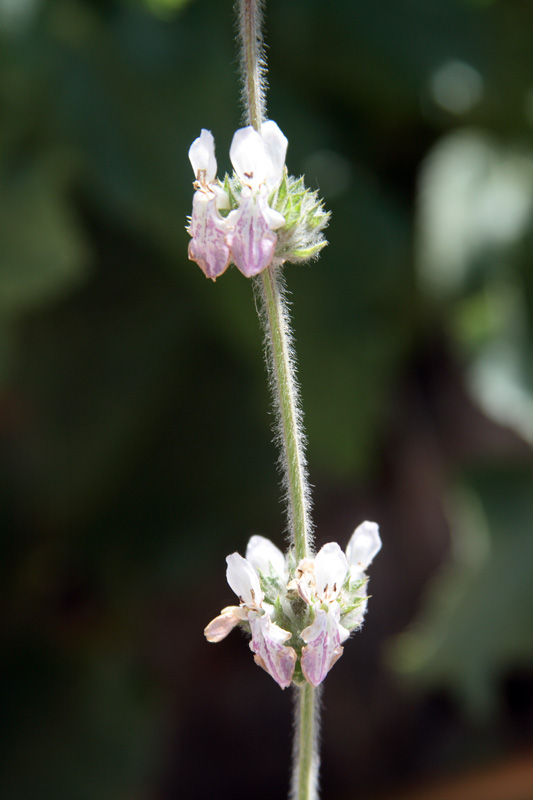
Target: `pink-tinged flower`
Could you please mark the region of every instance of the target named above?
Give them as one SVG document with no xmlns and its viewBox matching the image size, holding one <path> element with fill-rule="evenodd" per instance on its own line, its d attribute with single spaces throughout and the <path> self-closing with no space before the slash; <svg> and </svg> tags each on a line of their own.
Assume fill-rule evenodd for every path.
<svg viewBox="0 0 533 800">
<path fill-rule="evenodd" d="M 261 575 L 276 581 L 286 581 L 286 568 L 284 555 L 268 540 L 258 536 L 253 536 L 248 545 L 246 559 L 236 553 L 227 557 L 227 579 L 230 586 L 240 600 L 240 605 L 227 607 L 206 628 L 204 632 L 209 642 L 220 642 L 238 623 L 248 623 L 252 634 L 250 645 L 256 663 L 265 669 L 283 689 L 291 684 L 297 656 L 295 650 L 284 643 L 293 635 L 272 622 L 274 607 L 265 601 L 265 597 L 260 580 Z"/>
<path fill-rule="evenodd" d="M 227 239 L 234 263 L 245 276 L 250 277 L 258 274 L 272 263 L 278 238 L 275 231 L 285 224 L 285 216 L 268 206 L 268 196 L 282 180 L 288 141 L 275 122 L 271 120 L 264 123 L 260 134 L 251 126 L 237 130 L 234 135 L 230 151 L 230 156 L 234 169 L 242 184 L 239 207 L 229 215 L 228 220 L 233 228 Z"/>
<path fill-rule="evenodd" d="M 216 179 L 217 162 L 215 156 L 214 139 L 210 131 L 202 129 L 201 136 L 194 141 L 189 150 L 189 157 L 196 177 L 195 186 L 196 190 L 193 199 L 193 210 L 188 231 L 192 238 L 188 250 L 189 258 L 197 263 L 208 278 L 214 280 L 226 270 L 231 260 L 230 248 L 227 243 L 227 236 L 230 230 L 227 220 L 219 214 L 220 209 L 229 209 L 229 198 Z"/>
<path fill-rule="evenodd" d="M 381 547 L 378 526 L 371 522 L 364 522 L 356 528 L 344 553 L 338 544 L 331 542 L 323 546 L 315 557 L 302 560 L 295 566 L 292 551 L 286 557 L 273 543 L 261 536 L 253 536 L 248 543 L 245 559 L 237 553 L 227 556 L 227 581 L 240 600 L 240 605 L 226 607 L 205 629 L 206 638 L 212 642 L 219 642 L 238 624 L 251 633 L 250 645 L 256 663 L 267 671 L 283 689 L 294 680 L 299 684 L 304 679 L 314 687 L 319 685 L 343 652 L 343 645 L 352 631 L 361 626 L 367 605 L 367 577 L 365 571 Z M 289 640 L 297 644 L 293 647 L 287 644 Z"/>
<path fill-rule="evenodd" d="M 361 625 L 367 605 L 366 580 L 365 571 L 381 547 L 378 525 L 372 522 L 364 522 L 356 528 L 348 544 L 345 555 L 337 543 L 329 543 L 323 546 L 313 561 L 302 562 L 297 573 L 298 590 L 303 599 L 312 607 L 313 622 L 300 633 L 305 645 L 302 649 L 301 663 L 303 675 L 312 686 L 318 686 L 344 651 L 342 645 L 349 636 L 351 631 Z"/>
<path fill-rule="evenodd" d="M 315 588 L 312 598 L 314 621 L 301 632 L 301 637 L 306 644 L 302 649 L 301 665 L 304 676 L 311 685 L 317 687 L 343 652 L 342 644 L 351 634 L 341 623 L 341 609 L 337 599 L 349 570 L 347 559 L 337 543 L 328 543 L 321 548 L 314 560 L 314 570 Z"/>
</svg>

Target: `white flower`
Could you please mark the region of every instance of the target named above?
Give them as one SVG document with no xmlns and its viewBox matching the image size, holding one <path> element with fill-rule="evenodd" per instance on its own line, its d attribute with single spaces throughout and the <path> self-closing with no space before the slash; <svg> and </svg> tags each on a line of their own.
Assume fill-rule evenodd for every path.
<svg viewBox="0 0 533 800">
<path fill-rule="evenodd" d="M 314 612 L 314 621 L 301 632 L 301 637 L 306 644 L 302 650 L 301 664 L 303 673 L 307 681 L 315 687 L 321 683 L 330 669 L 343 652 L 342 644 L 351 634 L 341 623 L 341 609 L 337 599 L 349 570 L 347 559 L 337 543 L 328 543 L 321 548 L 314 560 L 315 590 L 311 600 Z"/>
<path fill-rule="evenodd" d="M 250 126 L 235 131 L 229 153 L 235 171 L 233 177 L 226 176 L 223 187 L 216 177 L 217 165 L 212 133 L 204 129 L 189 149 L 189 157 L 195 174 L 193 210 L 187 229 L 193 240 L 189 243 L 189 258 L 197 262 L 206 276 L 214 280 L 225 271 L 232 261 L 246 277 L 253 277 L 270 266 L 278 267 L 286 262 L 301 263 L 314 259 L 327 243 L 323 235 L 329 216 L 317 194 L 305 187 L 303 178 L 295 178 L 287 174 L 285 163 L 288 141 L 275 122 L 270 119 L 262 124 L 260 133 Z"/>
<path fill-rule="evenodd" d="M 270 540 L 253 535 L 248 544 L 245 558 L 236 553 L 227 557 L 227 581 L 240 600 L 240 605 L 226 607 L 205 629 L 206 638 L 212 642 L 219 642 L 238 624 L 243 624 L 252 636 L 250 645 L 256 663 L 264 668 L 282 688 L 304 679 L 314 687 L 319 685 L 343 652 L 343 644 L 352 632 L 362 624 L 367 604 L 367 577 L 365 571 L 381 547 L 378 526 L 371 522 L 364 522 L 356 528 L 344 553 L 337 543 L 331 542 L 323 546 L 315 557 L 302 560 L 289 572 L 288 564 L 293 564 L 291 553 L 287 558 Z M 294 671 L 299 659 L 301 669 Z M 286 645 L 290 638 L 295 646 Z"/>
<path fill-rule="evenodd" d="M 189 150 L 189 156 L 196 178 L 195 185 L 196 189 L 193 199 L 193 210 L 188 231 L 192 238 L 188 250 L 189 258 L 199 265 L 207 277 L 214 280 L 226 270 L 231 260 L 230 250 L 226 238 L 230 230 L 227 220 L 220 215 L 219 209 L 229 208 L 229 197 L 219 184 L 216 178 L 217 163 L 215 158 L 214 139 L 210 131 L 202 129 L 201 136 L 194 141 Z"/>
<path fill-rule="evenodd" d="M 260 573 L 277 581 L 286 581 L 285 557 L 271 541 L 255 535 L 248 544 L 246 558 L 234 553 L 227 557 L 227 582 L 240 600 L 240 605 L 227 607 L 206 628 L 204 632 L 209 642 L 219 642 L 239 623 L 247 622 L 250 626 L 252 637 L 250 645 L 256 663 L 265 669 L 283 689 L 291 684 L 297 656 L 295 650 L 284 643 L 291 638 L 291 633 L 281 628 L 271 620 L 275 608 L 266 602 L 260 581 Z"/>
<path fill-rule="evenodd" d="M 286 223 L 284 216 L 268 206 L 268 195 L 281 181 L 283 177 L 288 141 L 275 122 L 270 120 L 264 123 L 260 134 L 251 126 L 237 130 L 234 135 L 230 151 L 230 156 L 234 169 L 242 184 L 239 208 L 232 212 L 227 219 L 233 228 L 227 240 L 235 264 L 242 273 L 248 277 L 258 274 L 272 263 L 278 237 L 275 231 Z"/>
<path fill-rule="evenodd" d="M 350 636 L 350 631 L 362 623 L 367 604 L 365 570 L 381 547 L 378 529 L 376 523 L 364 522 L 357 528 L 349 541 L 345 555 L 337 543 L 329 543 L 323 546 L 312 562 L 305 562 L 300 581 L 299 591 L 304 600 L 312 606 L 314 617 L 313 622 L 300 633 L 301 637 L 306 644 L 302 649 L 301 663 L 303 675 L 312 686 L 318 686 L 343 652 L 342 643 Z"/>
</svg>

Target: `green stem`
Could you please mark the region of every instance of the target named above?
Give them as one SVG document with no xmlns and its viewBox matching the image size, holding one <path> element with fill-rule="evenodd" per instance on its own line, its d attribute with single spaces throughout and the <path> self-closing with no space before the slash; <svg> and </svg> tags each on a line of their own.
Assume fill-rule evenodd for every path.
<svg viewBox="0 0 533 800">
<path fill-rule="evenodd" d="M 273 393 L 277 431 L 290 537 L 297 562 L 310 556 L 312 552 L 309 491 L 304 450 L 304 437 L 288 309 L 285 300 L 281 269 L 270 266 L 254 279 L 254 287 L 258 298 L 259 314 L 265 332 L 267 364 Z M 265 102 L 264 98 L 266 66 L 263 49 L 262 26 L 262 0 L 237 0 L 244 105 L 247 123 L 260 132 L 265 115 Z M 293 772 L 291 788 L 291 800 L 317 800 L 319 759 L 318 746 L 319 713 L 318 702 L 319 692 L 309 685 L 296 688 L 293 758 Z"/>
<path fill-rule="evenodd" d="M 304 436 L 301 423 L 301 414 L 288 311 L 284 298 L 281 269 L 270 267 L 261 273 L 259 285 L 263 308 L 261 316 L 265 332 L 267 354 L 277 420 L 277 437 L 280 447 L 280 462 L 287 505 L 288 526 L 297 561 L 309 557 L 311 549 L 311 526 L 309 517 L 310 495 L 307 479 L 304 449 Z"/>
<path fill-rule="evenodd" d="M 243 103 L 245 110 L 246 122 L 257 130 L 260 131 L 265 112 L 266 65 L 264 54 L 262 31 L 263 9 L 263 0 L 238 0 L 237 9 L 239 21 L 238 32 L 241 48 L 241 70 L 243 89 Z"/>
<path fill-rule="evenodd" d="M 260 277 L 261 316 L 267 345 L 267 359 L 273 390 L 275 407 L 277 414 L 277 436 L 281 452 L 280 461 L 287 504 L 288 526 L 297 561 L 309 556 L 311 543 L 309 514 L 310 494 L 306 477 L 304 442 L 294 359 L 289 315 L 284 298 L 281 270 L 270 267 L 263 271 Z M 247 120 L 256 130 L 260 131 L 265 111 L 264 95 L 266 66 L 264 55 L 262 30 L 263 0 L 240 0 L 238 5 L 243 97 Z"/>
<path fill-rule="evenodd" d="M 293 770 L 291 793 L 291 800 L 318 800 L 318 776 L 319 756 L 318 752 L 320 691 L 306 684 L 301 687 L 296 687 L 295 710 L 295 731 L 293 761 L 294 765 Z"/>
</svg>

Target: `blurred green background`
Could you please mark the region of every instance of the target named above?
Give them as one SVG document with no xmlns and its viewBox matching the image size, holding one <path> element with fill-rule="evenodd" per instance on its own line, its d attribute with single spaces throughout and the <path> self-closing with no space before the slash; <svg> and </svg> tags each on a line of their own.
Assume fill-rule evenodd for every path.
<svg viewBox="0 0 533 800">
<path fill-rule="evenodd" d="M 253 665 L 246 642 L 236 634 L 214 649 L 203 640 L 202 628 L 232 597 L 224 577 L 224 557 L 259 532 L 282 545 L 284 533 L 261 343 L 250 283 L 233 268 L 213 285 L 186 256 L 193 177 L 186 151 L 203 126 L 215 133 L 220 176 L 228 169 L 232 132 L 242 124 L 231 0 L 0 0 L 0 321 L 1 741 L 0 797 L 11 800 L 170 800 L 183 797 L 243 799 L 285 797 L 289 765 L 291 699 Z M 364 517 L 379 521 L 385 547 L 371 570 L 372 601 L 364 630 L 352 640 L 326 684 L 322 786 L 328 799 L 382 792 L 509 756 L 533 742 L 533 3 L 515 0 L 268 0 L 269 113 L 289 138 L 288 168 L 322 193 L 332 213 L 327 251 L 311 266 L 286 268 L 297 339 L 318 543 L 346 540 Z"/>
</svg>

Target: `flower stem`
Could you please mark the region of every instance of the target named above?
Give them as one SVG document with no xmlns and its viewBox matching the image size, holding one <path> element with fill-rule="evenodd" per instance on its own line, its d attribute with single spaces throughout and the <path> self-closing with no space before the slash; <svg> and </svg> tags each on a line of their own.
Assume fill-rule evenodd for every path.
<svg viewBox="0 0 533 800">
<path fill-rule="evenodd" d="M 304 446 L 304 436 L 301 423 L 301 414 L 288 310 L 284 297 L 284 290 L 281 268 L 268 267 L 256 280 L 255 286 L 260 298 L 259 312 L 265 332 L 267 357 L 276 415 L 277 440 L 280 446 L 280 462 L 287 505 L 288 526 L 297 561 L 309 557 L 311 548 L 310 495 L 307 479 Z"/>
<path fill-rule="evenodd" d="M 266 64 L 264 53 L 262 29 L 263 13 L 263 0 L 237 0 L 236 7 L 238 15 L 238 37 L 241 48 L 241 71 L 243 92 L 242 96 L 246 123 L 259 131 L 265 114 Z"/>
<path fill-rule="evenodd" d="M 306 684 L 301 687 L 295 687 L 295 731 L 293 757 L 293 771 L 291 791 L 291 800 L 318 800 L 318 774 L 319 758 L 318 749 L 319 727 L 319 711 L 320 691 Z"/>
<path fill-rule="evenodd" d="M 297 562 L 311 555 L 312 549 L 310 511 L 310 493 L 307 478 L 302 418 L 288 309 L 284 294 L 284 287 L 281 269 L 270 266 L 254 279 L 254 286 L 260 318 L 265 332 L 266 358 L 273 395 L 276 418 L 276 428 L 287 510 L 289 534 Z M 265 116 L 266 61 L 264 55 L 262 30 L 263 0 L 237 0 L 239 38 L 241 47 L 241 69 L 246 122 L 259 132 Z M 291 791 L 291 800 L 317 800 L 319 759 L 318 746 L 319 720 L 319 691 L 307 684 L 296 688 L 294 727 L 293 768 Z"/>
</svg>

